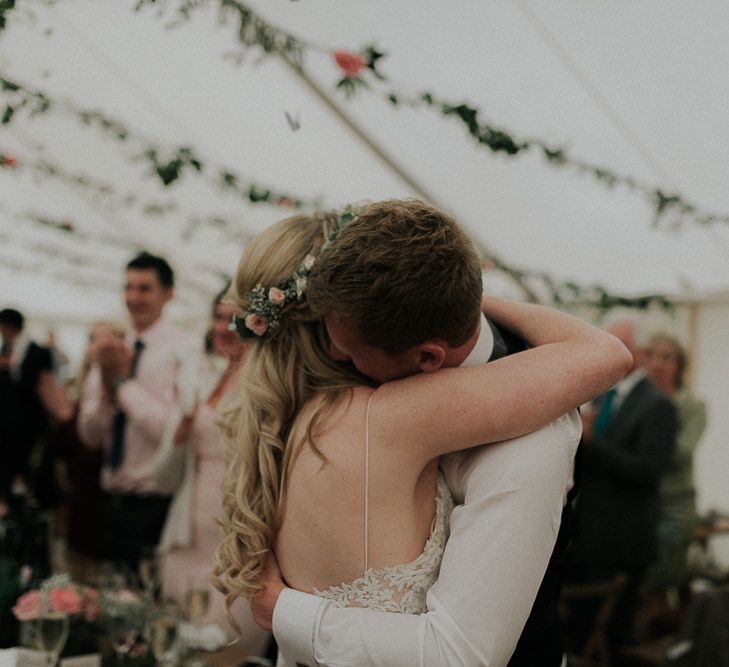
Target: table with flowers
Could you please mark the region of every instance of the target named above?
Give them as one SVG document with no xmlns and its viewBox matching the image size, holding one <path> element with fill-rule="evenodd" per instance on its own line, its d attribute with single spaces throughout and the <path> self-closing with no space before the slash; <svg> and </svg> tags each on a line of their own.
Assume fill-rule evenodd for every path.
<svg viewBox="0 0 729 667">
<path fill-rule="evenodd" d="M 197 666 L 226 667 L 243 663 L 247 657 L 238 647 L 226 645 L 225 637 L 216 632 L 216 626 L 199 626 L 186 620 L 184 612 L 171 602 L 159 601 L 150 590 L 134 590 L 113 579 L 99 589 L 73 582 L 63 573 L 44 580 L 39 588 L 28 590 L 19 597 L 12 611 L 19 622 L 19 642 L 21 646 L 41 651 L 45 654 L 47 667 L 55 667 L 61 657 L 99 654 L 103 665 L 118 667 L 144 667 L 158 664 L 167 665 L 185 664 Z"/>
</svg>

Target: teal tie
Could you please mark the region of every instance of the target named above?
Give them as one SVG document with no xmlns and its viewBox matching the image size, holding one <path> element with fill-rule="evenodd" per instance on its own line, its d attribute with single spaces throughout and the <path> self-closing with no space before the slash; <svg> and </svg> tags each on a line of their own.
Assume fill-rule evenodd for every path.
<svg viewBox="0 0 729 667">
<path fill-rule="evenodd" d="M 614 400 L 617 392 L 616 388 L 613 387 L 606 392 L 600 399 L 600 407 L 597 414 L 593 428 L 594 435 L 598 436 L 602 436 L 605 432 L 611 420 Z"/>
</svg>

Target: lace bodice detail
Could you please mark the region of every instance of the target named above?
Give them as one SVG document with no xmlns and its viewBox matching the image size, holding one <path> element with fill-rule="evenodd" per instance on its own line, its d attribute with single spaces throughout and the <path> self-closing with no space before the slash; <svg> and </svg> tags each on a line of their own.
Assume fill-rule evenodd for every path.
<svg viewBox="0 0 729 667">
<path fill-rule="evenodd" d="M 365 571 L 363 576 L 351 582 L 331 587 L 323 591 L 316 591 L 317 594 L 333 601 L 339 606 L 365 607 L 377 610 L 413 614 L 420 614 L 426 611 L 426 594 L 437 578 L 444 549 L 448 536 L 450 514 L 453 508 L 453 500 L 440 470 L 437 477 L 436 510 L 432 530 L 422 553 L 414 560 L 406 564 L 377 569 L 370 568 Z"/>
</svg>

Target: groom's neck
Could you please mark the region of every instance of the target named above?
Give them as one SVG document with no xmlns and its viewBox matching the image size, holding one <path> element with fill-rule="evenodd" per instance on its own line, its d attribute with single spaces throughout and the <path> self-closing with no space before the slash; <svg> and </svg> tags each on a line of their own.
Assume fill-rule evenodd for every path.
<svg viewBox="0 0 729 667">
<path fill-rule="evenodd" d="M 442 368 L 456 367 L 460 366 L 467 358 L 474 348 L 479 338 L 482 324 L 482 318 L 480 318 L 476 329 L 466 342 L 459 346 L 454 348 L 448 347 L 445 359 Z"/>
</svg>

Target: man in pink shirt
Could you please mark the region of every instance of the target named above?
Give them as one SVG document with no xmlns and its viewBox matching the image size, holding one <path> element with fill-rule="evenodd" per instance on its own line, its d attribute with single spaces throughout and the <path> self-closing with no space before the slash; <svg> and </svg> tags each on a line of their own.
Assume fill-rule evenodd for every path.
<svg viewBox="0 0 729 667">
<path fill-rule="evenodd" d="M 126 268 L 125 301 L 133 328 L 124 342 L 113 336 L 103 336 L 96 340 L 92 350 L 93 366 L 81 397 L 78 423 L 80 439 L 90 448 L 103 448 L 105 453 L 101 484 L 109 496 L 104 516 L 103 552 L 106 558 L 126 563 L 135 570 L 141 555 L 157 545 L 171 497 L 158 492 L 153 481 L 151 464 L 165 427 L 173 412 L 177 398 L 175 386 L 180 359 L 186 356 L 202 354 L 201 345 L 186 333 L 162 320 L 163 310 L 174 294 L 174 276 L 170 265 L 162 258 L 143 252 L 129 262 Z"/>
</svg>

